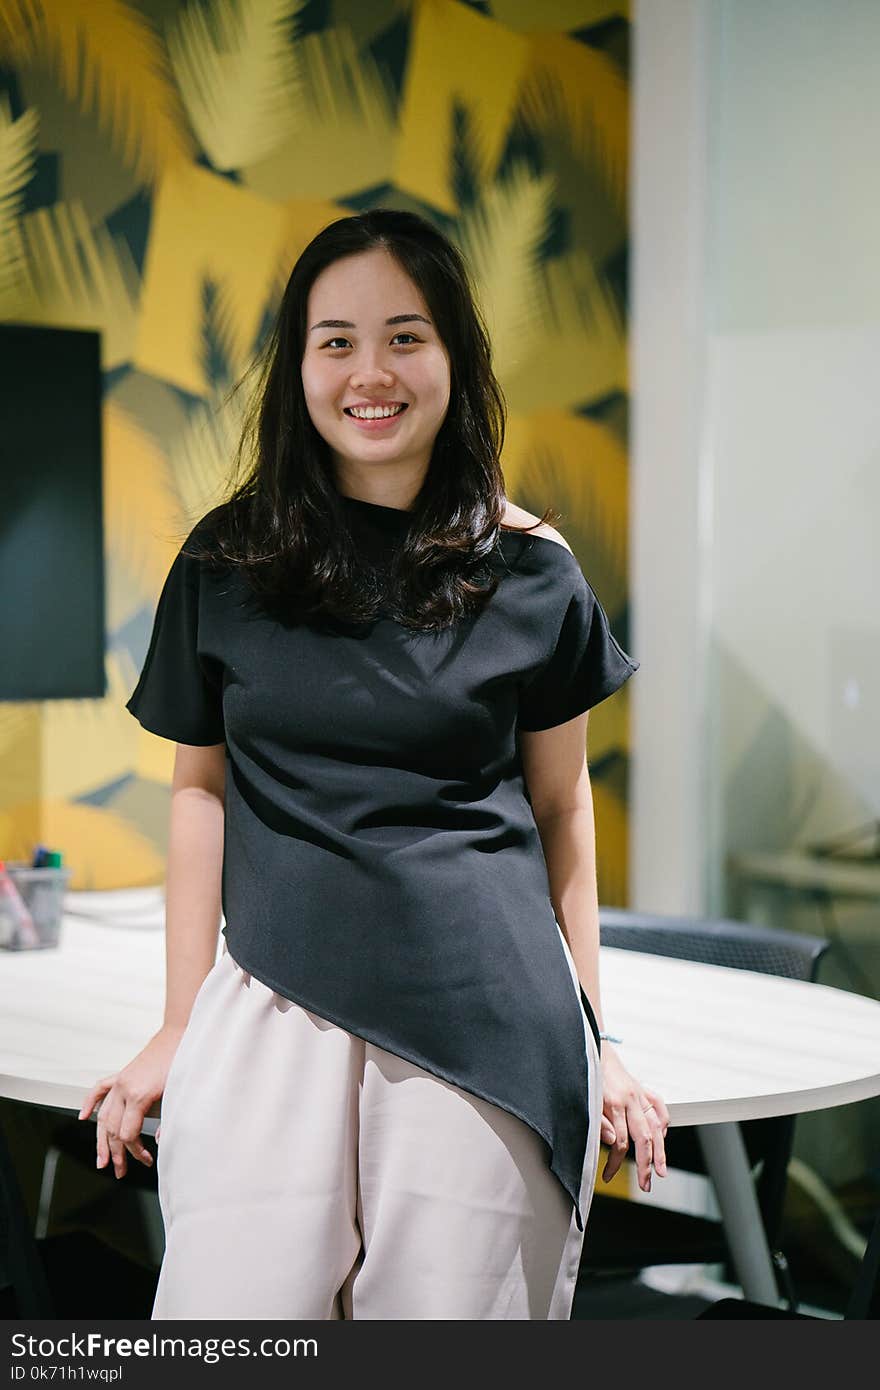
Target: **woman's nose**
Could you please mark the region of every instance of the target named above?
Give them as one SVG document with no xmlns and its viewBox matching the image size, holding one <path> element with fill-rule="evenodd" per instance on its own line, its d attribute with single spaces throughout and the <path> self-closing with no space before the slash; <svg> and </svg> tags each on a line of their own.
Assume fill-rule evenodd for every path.
<svg viewBox="0 0 880 1390">
<path fill-rule="evenodd" d="M 377 384 L 388 387 L 394 380 L 394 373 L 377 358 L 370 361 L 363 359 L 353 370 L 350 377 L 350 383 L 353 388 L 369 386 L 371 384 Z"/>
</svg>

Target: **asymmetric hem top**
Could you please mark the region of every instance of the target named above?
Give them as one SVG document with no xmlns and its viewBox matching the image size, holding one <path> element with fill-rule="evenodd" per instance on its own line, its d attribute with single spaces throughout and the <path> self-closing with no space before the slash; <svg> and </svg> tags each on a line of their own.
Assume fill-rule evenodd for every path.
<svg viewBox="0 0 880 1390">
<path fill-rule="evenodd" d="M 237 963 L 282 996 L 522 1119 L 546 1141 L 550 1168 L 569 1195 L 582 1230 L 579 1192 L 589 1127 L 588 1068 L 584 1050 L 583 1011 L 599 1043 L 595 1017 L 586 996 L 575 993 L 552 905 L 546 863 L 523 775 L 517 734 L 564 723 L 613 694 L 638 667 L 612 636 L 607 617 L 573 554 L 556 540 L 502 531 L 492 561 L 501 582 L 482 612 L 438 633 L 413 632 L 390 618 L 340 631 L 270 618 L 233 567 L 213 568 L 191 554 L 211 515 L 194 527 L 165 579 L 141 676 L 126 707 L 150 732 L 186 745 L 226 744 L 226 767 L 222 901 L 227 947 Z M 412 519 L 409 511 L 344 497 L 353 542 L 374 556 L 399 543 Z"/>
</svg>

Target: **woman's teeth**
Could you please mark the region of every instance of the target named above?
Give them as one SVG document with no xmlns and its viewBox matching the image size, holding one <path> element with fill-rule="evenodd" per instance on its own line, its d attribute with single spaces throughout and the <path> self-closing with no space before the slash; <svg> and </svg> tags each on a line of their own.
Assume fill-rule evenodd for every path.
<svg viewBox="0 0 880 1390">
<path fill-rule="evenodd" d="M 369 420 L 377 418 L 388 418 L 399 413 L 407 407 L 402 404 L 391 407 L 381 407 L 377 408 L 371 407 L 360 407 L 346 408 L 345 413 L 354 416 L 355 418 Z"/>
</svg>

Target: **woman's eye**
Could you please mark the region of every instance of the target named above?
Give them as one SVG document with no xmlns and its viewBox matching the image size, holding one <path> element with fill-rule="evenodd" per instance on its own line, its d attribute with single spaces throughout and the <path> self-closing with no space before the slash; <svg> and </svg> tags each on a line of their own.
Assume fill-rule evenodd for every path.
<svg viewBox="0 0 880 1390">
<path fill-rule="evenodd" d="M 343 337 L 336 337 L 324 343 L 323 347 L 332 350 L 340 350 L 351 346 L 350 341 Z M 402 344 L 402 346 L 409 346 L 418 342 L 417 336 L 405 331 L 394 335 L 392 342 L 402 338 L 410 340 Z"/>
</svg>

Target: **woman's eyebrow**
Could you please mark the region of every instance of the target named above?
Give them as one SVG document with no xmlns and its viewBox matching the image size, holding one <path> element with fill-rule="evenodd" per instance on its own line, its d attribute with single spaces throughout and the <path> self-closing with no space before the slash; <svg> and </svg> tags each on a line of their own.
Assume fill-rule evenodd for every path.
<svg viewBox="0 0 880 1390">
<path fill-rule="evenodd" d="M 387 326 L 414 321 L 420 321 L 432 326 L 430 320 L 419 314 L 414 313 L 394 316 L 385 321 Z M 350 321 L 338 320 L 323 320 L 312 327 L 309 331 L 327 328 L 355 328 L 356 324 Z"/>
</svg>

